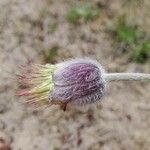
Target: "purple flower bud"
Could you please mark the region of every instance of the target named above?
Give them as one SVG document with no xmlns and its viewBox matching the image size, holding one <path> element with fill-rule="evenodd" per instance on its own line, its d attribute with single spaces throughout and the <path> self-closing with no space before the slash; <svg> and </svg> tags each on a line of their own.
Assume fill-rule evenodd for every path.
<svg viewBox="0 0 150 150">
<path fill-rule="evenodd" d="M 43 107 L 47 107 L 53 105 L 60 105 L 64 111 L 67 105 L 75 105 L 80 106 L 93 103 L 99 101 L 103 95 L 105 90 L 105 82 L 125 80 L 123 81 L 132 80 L 150 81 L 150 74 L 132 73 L 112 73 L 106 74 L 103 70 L 99 63 L 88 59 L 73 59 L 75 60 L 66 61 L 62 63 L 54 65 L 49 64 L 45 65 L 29 65 L 27 68 L 25 67 L 20 75 L 16 76 L 19 82 L 20 88 L 17 94 L 19 96 L 23 96 L 27 97 L 25 103 L 36 106 L 38 108 Z"/>
<path fill-rule="evenodd" d="M 105 86 L 105 82 L 103 78 L 103 70 L 102 68 L 97 62 L 89 60 L 83 59 L 76 59 L 74 60 L 73 60 L 58 64 L 58 69 L 56 69 L 53 75 L 54 88 L 52 94 L 51 92 L 49 97 L 50 101 L 60 101 L 63 103 L 75 105 L 84 105 L 88 104 L 93 103 L 100 100 L 103 95 Z"/>
<path fill-rule="evenodd" d="M 35 106 L 39 108 L 44 106 L 59 105 L 65 110 L 68 104 L 81 106 L 99 101 L 102 96 L 103 96 L 105 85 L 104 77 L 103 76 L 103 72 L 104 72 L 101 66 L 96 62 L 91 60 L 85 59 L 73 59 L 75 60 L 66 61 L 62 63 L 54 65 L 50 65 L 50 64 L 44 66 L 42 65 L 32 65 L 26 68 L 24 68 L 24 70 L 21 75 L 20 74 L 18 80 L 22 88 L 24 89 L 19 90 L 17 95 L 27 97 L 25 103 Z"/>
</svg>

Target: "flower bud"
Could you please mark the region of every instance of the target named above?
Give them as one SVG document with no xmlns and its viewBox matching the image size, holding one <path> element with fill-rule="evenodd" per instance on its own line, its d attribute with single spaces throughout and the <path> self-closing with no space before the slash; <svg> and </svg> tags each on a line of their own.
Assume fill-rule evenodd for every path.
<svg viewBox="0 0 150 150">
<path fill-rule="evenodd" d="M 52 93 L 50 93 L 50 101 L 53 100 L 57 100 L 75 105 L 84 105 L 96 102 L 97 101 L 103 96 L 104 91 L 105 83 L 103 79 L 103 70 L 99 64 L 98 64 L 93 61 L 81 59 L 76 59 L 66 62 L 62 63 L 58 65 L 58 69 L 56 69 L 53 76 L 54 88 Z"/>
<path fill-rule="evenodd" d="M 24 78 L 25 79 L 25 83 L 30 87 L 26 91 L 20 94 L 21 95 L 29 96 L 27 97 L 29 98 L 27 102 L 36 103 L 45 103 L 45 105 L 57 104 L 63 106 L 61 107 L 65 110 L 67 105 L 75 105 L 80 106 L 93 103 L 99 101 L 103 95 L 105 87 L 105 82 L 103 76 L 103 72 L 104 72 L 101 66 L 96 62 L 91 60 L 85 59 L 73 59 L 75 60 L 70 60 L 59 64 L 53 65 L 41 66 L 35 71 L 36 70 L 32 68 L 31 75 L 26 74 L 26 75 L 22 77 L 21 82 Z"/>
</svg>

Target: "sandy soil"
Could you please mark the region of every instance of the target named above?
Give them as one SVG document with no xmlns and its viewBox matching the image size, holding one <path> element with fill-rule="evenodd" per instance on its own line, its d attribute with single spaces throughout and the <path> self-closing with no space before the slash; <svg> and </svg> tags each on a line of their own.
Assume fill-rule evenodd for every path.
<svg viewBox="0 0 150 150">
<path fill-rule="evenodd" d="M 149 94 L 150 86 L 148 83 L 115 83 L 111 84 L 107 87 L 107 91 L 103 100 L 99 105 L 95 105 L 84 108 L 75 108 L 64 112 L 57 107 L 53 107 L 42 111 L 37 111 L 24 106 L 20 103 L 21 99 L 15 96 L 17 85 L 13 78 L 13 74 L 19 72 L 19 66 L 26 64 L 30 60 L 37 63 L 48 63 L 43 61 L 43 55 L 54 47 L 58 46 L 58 53 L 53 62 L 59 62 L 69 58 L 82 57 L 90 57 L 96 59 L 105 67 L 107 71 L 113 72 L 117 71 L 132 72 L 150 72 L 149 62 L 143 65 L 139 65 L 134 63 L 129 63 L 125 56 L 115 56 L 112 46 L 113 39 L 105 31 L 106 26 L 123 10 L 118 0 L 108 1 L 102 1 L 94 0 L 93 4 L 101 2 L 108 6 L 109 10 L 102 9 L 99 18 L 86 24 L 82 23 L 77 26 L 72 25 L 66 21 L 65 15 L 68 9 L 73 5 L 81 2 L 70 0 L 27 0 L 0 0 L 0 136 L 10 142 L 13 150 L 100 150 L 148 150 L 150 146 L 150 92 Z M 136 16 L 134 21 L 148 32 L 150 19 L 146 19 L 148 16 L 148 9 L 150 5 L 147 0 L 145 0 L 146 3 L 141 10 L 140 16 Z M 146 20 L 140 21 L 144 18 Z M 143 28 L 143 21 L 145 25 Z M 12 73 L 6 72 L 6 70 Z"/>
</svg>

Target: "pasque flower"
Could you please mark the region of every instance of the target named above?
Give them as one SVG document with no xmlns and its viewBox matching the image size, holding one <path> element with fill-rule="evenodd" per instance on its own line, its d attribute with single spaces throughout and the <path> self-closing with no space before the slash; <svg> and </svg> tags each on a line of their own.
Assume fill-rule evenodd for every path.
<svg viewBox="0 0 150 150">
<path fill-rule="evenodd" d="M 120 80 L 124 81 L 129 80 L 145 80 L 150 81 L 150 74 L 132 73 L 105 73 L 105 72 L 99 63 L 93 60 L 87 59 L 75 59 L 67 61 L 54 65 L 49 64 L 45 65 L 30 65 L 29 67 L 25 67 L 23 72 L 18 76 L 19 78 L 18 80 L 20 84 L 20 89 L 18 93 L 19 96 L 26 96 L 26 103 L 33 105 L 38 108 L 45 106 L 60 105 L 63 110 L 66 110 L 67 105 L 75 105 L 80 106 L 97 102 L 101 99 L 104 94 L 105 90 L 106 83 L 113 81 Z"/>
</svg>

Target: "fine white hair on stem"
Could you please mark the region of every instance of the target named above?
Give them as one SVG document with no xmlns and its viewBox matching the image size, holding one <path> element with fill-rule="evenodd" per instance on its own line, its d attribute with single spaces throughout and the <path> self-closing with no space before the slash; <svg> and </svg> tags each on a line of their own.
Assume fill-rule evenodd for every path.
<svg viewBox="0 0 150 150">
<path fill-rule="evenodd" d="M 106 82 L 117 81 L 150 81 L 150 74 L 138 73 L 105 73 L 104 76 L 104 78 Z"/>
</svg>

